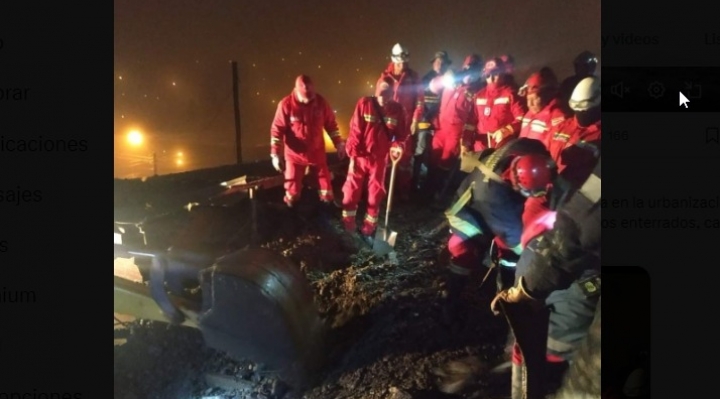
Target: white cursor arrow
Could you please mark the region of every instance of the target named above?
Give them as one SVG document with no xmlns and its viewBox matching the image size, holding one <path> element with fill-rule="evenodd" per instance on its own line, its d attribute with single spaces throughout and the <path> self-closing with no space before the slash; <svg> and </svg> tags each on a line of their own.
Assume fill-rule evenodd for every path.
<svg viewBox="0 0 720 399">
<path fill-rule="evenodd" d="M 688 108 L 687 102 L 688 103 L 690 102 L 682 92 L 679 92 L 679 106 L 685 106 L 685 108 Z"/>
</svg>

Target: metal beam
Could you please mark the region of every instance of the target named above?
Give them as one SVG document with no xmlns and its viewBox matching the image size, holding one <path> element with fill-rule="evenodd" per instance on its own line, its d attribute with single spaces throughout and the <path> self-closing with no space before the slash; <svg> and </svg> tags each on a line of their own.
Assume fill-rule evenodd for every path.
<svg viewBox="0 0 720 399">
<path fill-rule="evenodd" d="M 168 323 L 169 321 L 164 315 L 154 300 L 151 296 L 149 287 L 144 284 L 135 282 L 116 276 L 114 276 L 114 309 L 115 313 L 123 314 L 133 316 L 140 319 L 154 320 Z M 171 296 L 172 301 L 180 308 L 187 317 L 185 321 L 181 325 L 194 328 L 198 328 L 197 318 L 198 312 L 197 305 L 183 298 Z"/>
</svg>

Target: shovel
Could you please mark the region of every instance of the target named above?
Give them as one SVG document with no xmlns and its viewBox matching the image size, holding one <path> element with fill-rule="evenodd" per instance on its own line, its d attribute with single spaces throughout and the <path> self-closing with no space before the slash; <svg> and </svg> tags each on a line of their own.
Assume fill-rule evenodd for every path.
<svg viewBox="0 0 720 399">
<path fill-rule="evenodd" d="M 383 256 L 392 252 L 396 242 L 397 236 L 397 232 L 388 229 L 389 217 L 391 209 L 397 165 L 402 155 L 402 149 L 395 147 L 390 149 L 390 159 L 392 164 L 387 201 L 387 207 L 385 217 L 384 227 L 378 227 L 376 233 L 373 245 L 373 251 L 379 256 Z"/>
</svg>

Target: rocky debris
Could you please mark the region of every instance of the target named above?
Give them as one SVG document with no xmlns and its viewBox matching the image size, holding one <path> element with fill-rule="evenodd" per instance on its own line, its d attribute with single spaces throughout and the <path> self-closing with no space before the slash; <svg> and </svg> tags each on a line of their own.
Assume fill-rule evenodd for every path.
<svg viewBox="0 0 720 399">
<path fill-rule="evenodd" d="M 433 374 L 440 378 L 438 385 L 440 392 L 455 394 L 461 392 L 476 380 L 483 372 L 487 371 L 487 365 L 483 363 L 476 357 L 473 356 L 462 359 L 450 361 L 442 367 L 433 370 Z"/>
<path fill-rule="evenodd" d="M 396 387 L 389 387 L 388 392 L 387 399 L 412 399 L 412 395 Z"/>
<path fill-rule="evenodd" d="M 494 285 L 489 284 L 468 293 L 467 318 L 460 328 L 449 328 L 441 323 L 441 302 L 443 296 L 447 231 L 442 225 L 442 214 L 425 207 L 406 204 L 397 207 L 390 218 L 391 228 L 399 233 L 394 253 L 380 258 L 368 249 L 355 252 L 344 244 L 338 209 L 286 209 L 280 204 L 269 204 L 262 245 L 293 260 L 311 283 L 320 314 L 329 330 L 324 366 L 309 389 L 297 393 L 275 377 L 272 372 L 250 361 L 237 361 L 206 347 L 199 331 L 146 321 L 128 323 L 127 343 L 115 347 L 115 398 L 233 398 L 300 399 L 353 398 L 404 399 L 478 397 L 501 397 L 509 392 L 509 382 L 488 372 L 492 367 L 502 362 L 508 329 L 503 319 L 492 315 L 488 307 Z M 477 276 L 476 288 L 482 276 Z"/>
</svg>

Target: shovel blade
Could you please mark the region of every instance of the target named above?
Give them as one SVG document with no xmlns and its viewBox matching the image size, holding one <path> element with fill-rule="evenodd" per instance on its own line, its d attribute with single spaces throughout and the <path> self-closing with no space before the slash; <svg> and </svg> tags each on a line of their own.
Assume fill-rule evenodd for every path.
<svg viewBox="0 0 720 399">
<path fill-rule="evenodd" d="M 393 251 L 396 242 L 397 236 L 397 232 L 391 230 L 387 230 L 383 228 L 377 228 L 375 239 L 373 245 L 373 250 L 378 256 L 383 256 Z"/>
</svg>

